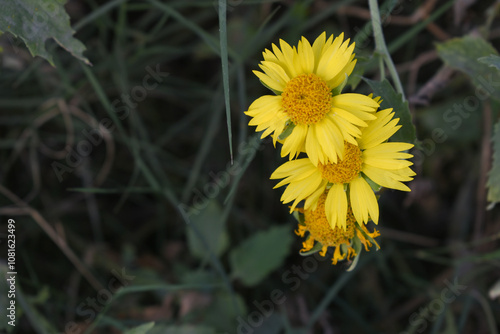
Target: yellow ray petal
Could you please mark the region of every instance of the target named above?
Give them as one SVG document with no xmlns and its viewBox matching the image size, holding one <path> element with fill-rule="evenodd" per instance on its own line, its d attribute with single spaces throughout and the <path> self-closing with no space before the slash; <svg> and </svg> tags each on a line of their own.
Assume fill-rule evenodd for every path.
<svg viewBox="0 0 500 334">
<path fill-rule="evenodd" d="M 412 176 L 416 174 L 409 168 L 405 168 L 400 170 L 390 171 L 367 165 L 364 165 L 362 172 L 374 182 L 384 187 L 404 191 L 410 191 L 410 189 L 404 184 L 399 181 L 412 181 Z"/>
<path fill-rule="evenodd" d="M 278 179 L 286 177 L 294 173 L 299 173 L 304 172 L 308 170 L 313 170 L 316 168 L 312 164 L 309 159 L 305 158 L 300 158 L 302 159 L 298 159 L 286 162 L 277 168 L 271 175 L 270 179 Z"/>
<path fill-rule="evenodd" d="M 349 186 L 350 190 L 350 200 L 353 213 L 357 221 L 360 222 L 367 223 L 370 217 L 378 225 L 379 209 L 377 200 L 375 195 L 373 191 L 369 185 L 362 177 L 359 177 L 354 180 L 350 182 Z"/>
<path fill-rule="evenodd" d="M 305 199 L 304 208 L 304 209 L 309 210 L 314 210 L 316 209 L 319 197 L 323 194 L 325 190 L 328 183 L 328 181 L 324 180 L 323 180 L 321 184 L 318 186 L 317 190 L 310 195 Z"/>
<path fill-rule="evenodd" d="M 302 37 L 301 41 L 299 41 L 298 48 L 298 53 L 299 57 L 298 58 L 301 68 L 300 74 L 304 74 L 313 73 L 314 67 L 315 58 L 313 50 L 309 42 L 306 38 Z"/>
<path fill-rule="evenodd" d="M 286 83 L 283 81 L 278 81 L 269 76 L 264 73 L 257 71 L 254 70 L 253 73 L 261 80 L 264 85 L 276 91 L 281 92 L 283 91 Z"/>
<path fill-rule="evenodd" d="M 347 202 L 347 197 L 342 184 L 333 184 L 328 193 L 325 203 L 325 213 L 328 220 L 332 228 L 342 228 L 346 231 Z"/>
<path fill-rule="evenodd" d="M 300 124 L 295 126 L 291 133 L 284 141 L 283 146 L 281 152 L 281 156 L 284 157 L 289 154 L 291 159 L 292 159 L 300 153 L 305 141 L 308 130 L 308 125 Z"/>
</svg>

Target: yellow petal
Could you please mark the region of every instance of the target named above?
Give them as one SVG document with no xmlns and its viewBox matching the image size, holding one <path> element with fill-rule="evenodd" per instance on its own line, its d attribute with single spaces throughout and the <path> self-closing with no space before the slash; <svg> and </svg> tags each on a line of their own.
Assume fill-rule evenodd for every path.
<svg viewBox="0 0 500 334">
<path fill-rule="evenodd" d="M 299 154 L 305 142 L 306 137 L 308 130 L 308 125 L 303 124 L 299 124 L 294 127 L 291 134 L 284 140 L 283 146 L 281 152 L 281 156 L 284 157 L 290 153 L 290 158 L 293 158 Z"/>
<path fill-rule="evenodd" d="M 368 223 L 370 217 L 377 225 L 379 216 L 379 209 L 377 200 L 375 195 L 373 191 L 369 185 L 362 177 L 359 177 L 354 180 L 350 182 L 349 186 L 350 190 L 350 200 L 352 209 L 354 216 L 358 222 Z"/>
<path fill-rule="evenodd" d="M 290 45 L 284 41 L 285 40 L 280 39 L 280 45 L 282 53 L 283 53 L 284 61 L 288 69 L 290 77 L 295 77 L 299 74 L 295 66 L 296 51 L 294 51 Z"/>
<path fill-rule="evenodd" d="M 315 124 L 318 142 L 319 142 L 327 158 L 332 162 L 337 163 L 337 157 L 341 159 L 343 158 L 344 148 L 344 142 L 342 134 L 338 127 L 328 118 L 324 118 L 320 123 Z"/>
<path fill-rule="evenodd" d="M 299 41 L 298 48 L 298 55 L 299 55 L 298 59 L 300 63 L 301 67 L 301 70 L 299 74 L 301 74 L 306 73 L 304 74 L 312 73 L 314 69 L 314 60 L 315 58 L 313 50 L 309 42 L 306 38 L 302 37 L 302 41 Z"/>
<path fill-rule="evenodd" d="M 404 184 L 399 181 L 410 181 L 414 178 L 411 177 L 416 174 L 409 168 L 405 168 L 400 170 L 390 171 L 367 165 L 364 165 L 362 172 L 374 182 L 383 187 L 387 188 L 396 189 L 402 191 L 410 191 L 410 189 Z"/>
<path fill-rule="evenodd" d="M 277 168 L 271 175 L 270 179 L 278 179 L 287 177 L 295 173 L 295 174 L 308 171 L 306 170 L 313 170 L 316 168 L 312 164 L 309 159 L 305 158 L 300 158 L 302 159 L 298 159 L 286 162 Z"/>
<path fill-rule="evenodd" d="M 357 117 L 353 114 L 343 109 L 334 107 L 332 109 L 332 114 L 338 115 L 338 116 L 343 118 L 348 121 L 348 122 L 358 126 L 365 127 L 369 124 Z M 361 131 L 359 133 L 361 136 Z"/>
<path fill-rule="evenodd" d="M 253 73 L 261 80 L 264 85 L 276 91 L 281 92 L 283 91 L 285 86 L 286 82 L 273 79 L 273 78 L 261 72 L 257 71 L 254 70 Z"/>
<path fill-rule="evenodd" d="M 325 47 L 326 36 L 326 32 L 324 32 L 318 36 L 314 42 L 312 46 L 312 48 L 314 55 L 315 61 L 315 65 L 313 71 L 316 72 L 317 65 L 321 56 L 324 45 Z"/>
<path fill-rule="evenodd" d="M 329 182 L 325 180 L 323 180 L 321 184 L 318 186 L 317 190 L 307 197 L 304 204 L 304 209 L 307 210 L 315 210 L 318 202 L 319 197 L 324 193 L 326 186 Z"/>
<path fill-rule="evenodd" d="M 347 202 L 347 197 L 342 184 L 333 184 L 328 193 L 325 203 L 325 213 L 328 220 L 332 228 L 342 228 L 346 231 Z"/>
</svg>

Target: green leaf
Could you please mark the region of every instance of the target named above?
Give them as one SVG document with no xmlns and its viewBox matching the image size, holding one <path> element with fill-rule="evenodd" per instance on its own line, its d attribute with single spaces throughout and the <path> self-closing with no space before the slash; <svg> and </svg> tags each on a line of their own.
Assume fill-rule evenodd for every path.
<svg viewBox="0 0 500 334">
<path fill-rule="evenodd" d="M 478 58 L 478 61 L 489 66 L 489 67 L 493 67 L 497 69 L 498 70 L 500 70 L 500 57 L 496 55 L 490 55 L 490 56 Z"/>
<path fill-rule="evenodd" d="M 497 58 L 498 53 L 492 45 L 481 37 L 466 36 L 461 38 L 455 38 L 443 43 L 437 45 L 437 50 L 439 55 L 447 65 L 460 71 L 471 77 L 473 83 L 478 89 L 476 89 L 476 96 L 483 100 L 489 96 L 497 98 L 500 93 L 499 85 L 500 79 L 500 72 L 491 70 L 491 65 L 490 61 Z M 480 88 L 482 92 L 477 90 Z"/>
<path fill-rule="evenodd" d="M 64 8 L 64 4 L 66 0 L 41 1 L 37 0 L 0 0 L 0 5 L 2 9 L 2 13 L 0 16 L 0 32 L 9 32 L 15 36 L 20 38 L 24 41 L 30 52 L 34 56 L 40 56 L 48 60 L 51 65 L 54 65 L 52 57 L 45 48 L 45 44 L 46 40 L 52 38 L 62 47 L 72 54 L 73 56 L 89 65 L 89 60 L 82 55 L 85 50 L 85 46 L 78 40 L 73 37 L 74 31 L 70 25 L 70 20 Z"/>
<path fill-rule="evenodd" d="M 238 327 L 238 323 L 237 318 L 247 314 L 247 310 L 244 299 L 240 295 L 236 294 L 232 295 L 226 291 L 220 290 L 210 296 L 213 300 L 204 313 L 203 318 L 203 324 L 210 326 L 218 330 L 218 333 L 223 331 L 231 333 L 234 329 Z"/>
<path fill-rule="evenodd" d="M 381 96 L 383 100 L 379 109 L 393 108 L 395 114 L 394 118 L 400 118 L 398 124 L 403 126 L 391 137 L 391 141 L 400 142 L 415 143 L 416 139 L 416 132 L 415 127 L 412 121 L 412 117 L 409 110 L 408 101 L 403 100 L 402 95 L 396 92 L 389 82 L 386 79 L 381 82 L 371 80 L 364 78 L 362 79 L 371 87 L 374 92 L 374 96 Z"/>
<path fill-rule="evenodd" d="M 489 173 L 487 182 L 488 192 L 487 197 L 488 201 L 493 203 L 500 202 L 500 121 L 495 124 L 494 131 L 492 138 L 493 146 L 493 160 L 491 169 Z"/>
<path fill-rule="evenodd" d="M 155 322 L 148 322 L 150 323 L 143 324 L 139 326 L 132 328 L 124 332 L 124 334 L 143 334 L 150 333 L 150 330 L 155 326 Z"/>
<path fill-rule="evenodd" d="M 465 37 L 452 39 L 437 45 L 437 50 L 439 55 L 448 66 L 459 70 L 474 78 L 477 75 L 485 75 L 491 72 L 488 65 L 477 61 L 480 58 L 498 54 L 494 47 L 481 37 L 465 36 Z"/>
<path fill-rule="evenodd" d="M 248 286 L 252 286 L 258 283 L 270 273 L 281 265 L 286 257 L 289 253 L 291 244 L 293 240 L 292 233 L 290 226 L 286 225 L 271 228 L 266 231 L 259 232 L 247 239 L 240 245 L 231 251 L 229 258 L 232 270 L 232 277 L 240 279 L 242 283 Z"/>
<path fill-rule="evenodd" d="M 191 210 L 190 213 L 191 226 L 188 227 L 187 236 L 189 249 L 193 255 L 203 259 L 207 257 L 209 252 L 213 252 L 217 257 L 224 252 L 228 245 L 228 236 L 222 216 L 222 211 L 217 201 L 205 199 L 207 200 L 195 204 L 194 207 L 198 204 L 200 208 L 195 210 Z"/>
</svg>

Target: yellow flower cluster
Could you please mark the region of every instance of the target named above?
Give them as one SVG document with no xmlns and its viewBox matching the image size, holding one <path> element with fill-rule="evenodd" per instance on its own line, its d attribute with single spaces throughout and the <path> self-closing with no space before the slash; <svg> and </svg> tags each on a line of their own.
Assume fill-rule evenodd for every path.
<svg viewBox="0 0 500 334">
<path fill-rule="evenodd" d="M 407 153 L 413 144 L 387 141 L 400 127 L 391 108 L 378 111 L 381 99 L 355 93 L 341 93 L 356 63 L 353 52 L 355 43 L 349 44 L 349 39 L 344 41 L 343 35 L 326 37 L 325 31 L 311 44 L 304 36 L 294 48 L 280 39 L 280 47 L 272 44 L 272 51 L 265 49 L 260 67 L 262 71 L 253 71 L 264 85 L 276 94 L 266 95 L 256 99 L 245 113 L 252 118 L 248 125 L 255 126 L 257 132 L 263 131 L 261 138 L 271 135 L 275 146 L 277 141 L 282 144 L 281 157 L 289 156 L 289 161 L 277 168 L 270 179 L 282 179 L 275 188 L 287 185 L 280 200 L 284 203 L 291 203 L 290 212 L 298 211 L 299 227 L 296 233 L 303 237 L 308 231 L 308 238 L 303 245 L 303 252 L 320 249 L 320 254 L 324 256 L 328 247 L 334 247 L 333 263 L 359 255 L 363 244 L 367 251 L 372 244 L 377 245 L 373 238 L 379 235 L 378 231 L 368 232 L 365 226 L 370 220 L 377 224 L 379 217 L 379 208 L 375 192 L 381 187 L 411 191 L 403 182 L 411 181 L 415 174 L 410 168 L 412 155 Z M 303 207 L 297 210 L 297 205 L 303 202 Z"/>
</svg>

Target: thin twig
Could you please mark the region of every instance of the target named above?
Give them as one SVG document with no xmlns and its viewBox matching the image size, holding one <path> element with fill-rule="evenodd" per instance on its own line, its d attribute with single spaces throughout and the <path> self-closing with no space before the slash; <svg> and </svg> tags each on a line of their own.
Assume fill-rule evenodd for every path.
<svg viewBox="0 0 500 334">
<path fill-rule="evenodd" d="M 97 291 L 103 289 L 102 285 L 92 274 L 80 260 L 66 243 L 64 239 L 57 234 L 54 229 L 43 217 L 38 211 L 30 206 L 9 190 L 0 184 L 0 192 L 18 206 L 21 211 L 19 211 L 32 217 L 32 218 L 61 250 L 77 269 L 87 280 L 92 287 Z"/>
</svg>

